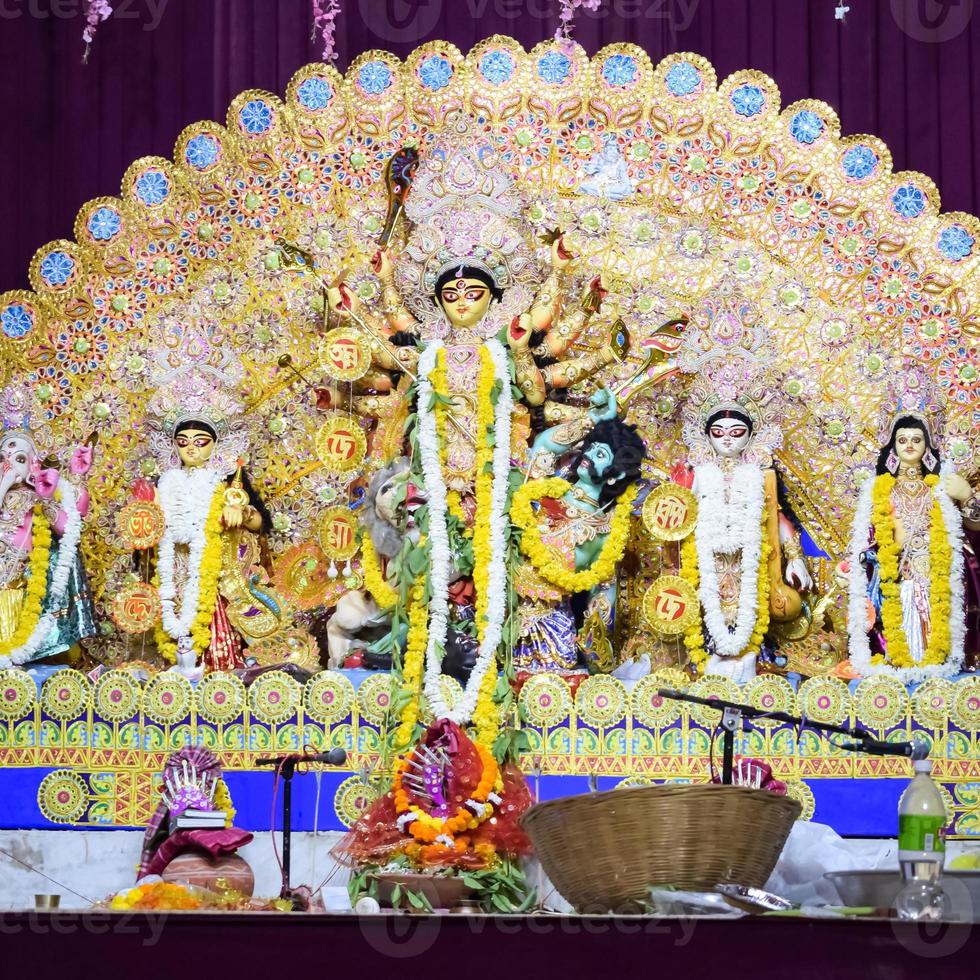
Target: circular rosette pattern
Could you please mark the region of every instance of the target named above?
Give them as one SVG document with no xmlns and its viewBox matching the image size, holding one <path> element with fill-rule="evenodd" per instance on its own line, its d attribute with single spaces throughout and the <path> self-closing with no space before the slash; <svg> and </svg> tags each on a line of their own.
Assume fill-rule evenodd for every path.
<svg viewBox="0 0 980 980">
<path fill-rule="evenodd" d="M 670 725 L 680 717 L 681 702 L 661 696 L 658 692 L 662 688 L 671 688 L 673 685 L 664 681 L 664 672 L 657 672 L 641 679 L 634 687 L 631 693 L 633 719 L 651 728 Z"/>
<path fill-rule="evenodd" d="M 67 721 L 81 716 L 89 706 L 92 690 L 90 681 L 82 672 L 72 669 L 59 670 L 43 683 L 41 694 L 41 705 L 44 712 L 50 718 L 61 721 Z"/>
<path fill-rule="evenodd" d="M 339 819 L 346 827 L 350 828 L 377 798 L 378 791 L 359 776 L 353 776 L 342 781 L 338 787 L 334 799 L 334 809 Z"/>
<path fill-rule="evenodd" d="M 333 671 L 321 671 L 306 684 L 304 691 L 304 704 L 307 716 L 311 720 L 324 725 L 335 725 L 351 713 L 355 696 L 353 685 L 344 675 Z"/>
<path fill-rule="evenodd" d="M 67 824 L 76 823 L 83 817 L 89 802 L 89 790 L 84 778 L 79 774 L 70 770 L 57 770 L 44 777 L 39 787 L 37 797 L 39 809 L 50 822 Z"/>
<path fill-rule="evenodd" d="M 300 700 L 300 688 L 296 681 L 282 672 L 274 671 L 260 676 L 252 684 L 248 692 L 248 703 L 253 714 L 259 721 L 269 724 L 278 724 L 286 721 L 296 713 Z"/>
<path fill-rule="evenodd" d="M 119 670 L 110 670 L 97 681 L 94 692 L 94 703 L 95 713 L 101 718 L 110 722 L 121 722 L 131 718 L 139 711 L 140 695 L 140 685 L 130 672 Z"/>
<path fill-rule="evenodd" d="M 194 698 L 193 690 L 189 680 L 176 672 L 167 671 L 153 676 L 143 693 L 143 707 L 145 715 L 159 724 L 166 725 L 174 724 L 187 716 L 193 704 Z"/>
<path fill-rule="evenodd" d="M 0 718 L 12 721 L 24 717 L 32 708 L 36 700 L 37 695 L 35 683 L 28 674 L 23 671 L 14 669 L 8 669 L 0 672 Z"/>
<path fill-rule="evenodd" d="M 585 679 L 578 688 L 575 701 L 579 720 L 595 727 L 606 727 L 617 724 L 624 717 L 627 704 L 627 693 L 621 681 L 608 675 L 594 675 Z"/>
<path fill-rule="evenodd" d="M 760 710 L 789 713 L 794 713 L 796 705 L 796 696 L 791 684 L 785 678 L 772 675 L 765 675 L 754 678 L 747 686 L 744 693 L 749 703 Z M 770 727 L 782 724 L 782 722 L 761 718 L 753 719 L 753 724 Z"/>
<path fill-rule="evenodd" d="M 927 680 L 913 692 L 911 700 L 912 713 L 915 720 L 925 728 L 942 729 L 947 725 L 955 692 L 954 684 L 947 679 L 935 677 Z"/>
<path fill-rule="evenodd" d="M 707 676 L 698 679 L 691 687 L 689 693 L 701 698 L 734 701 L 741 701 L 739 687 L 729 678 L 718 676 Z M 702 726 L 713 729 L 721 723 L 721 711 L 705 705 L 691 704 L 688 707 L 691 720 Z"/>
<path fill-rule="evenodd" d="M 831 677 L 818 677 L 806 680 L 800 687 L 797 694 L 799 710 L 803 715 L 814 720 L 832 724 L 841 724 L 850 714 L 851 698 L 848 688 L 842 681 Z"/>
<path fill-rule="evenodd" d="M 206 676 L 197 687 L 196 694 L 198 713 L 211 724 L 226 724 L 237 718 L 243 710 L 246 698 L 245 686 L 236 675 L 222 673 L 214 673 Z"/>
<path fill-rule="evenodd" d="M 802 808 L 801 813 L 797 820 L 806 821 L 812 820 L 815 810 L 815 800 L 813 792 L 807 784 L 802 781 L 795 780 L 786 782 L 787 796 L 799 802 Z"/>
<path fill-rule="evenodd" d="M 530 724 L 543 727 L 550 727 L 562 723 L 569 715 L 572 705 L 571 693 L 565 681 L 557 677 L 546 674 L 540 674 L 527 679 L 520 690 L 519 705 L 525 717 Z"/>
<path fill-rule="evenodd" d="M 857 719 L 869 727 L 880 729 L 890 728 L 900 723 L 906 716 L 909 705 L 909 698 L 905 685 L 895 678 L 885 677 L 870 677 L 861 681 L 854 693 Z"/>
<path fill-rule="evenodd" d="M 980 677 L 972 676 L 956 682 L 952 708 L 952 718 L 957 726 L 965 731 L 972 732 L 980 731 Z"/>
<path fill-rule="evenodd" d="M 383 724 L 391 703 L 391 679 L 389 674 L 374 674 L 365 679 L 357 690 L 357 703 L 361 718 L 371 724 L 379 726 Z"/>
</svg>

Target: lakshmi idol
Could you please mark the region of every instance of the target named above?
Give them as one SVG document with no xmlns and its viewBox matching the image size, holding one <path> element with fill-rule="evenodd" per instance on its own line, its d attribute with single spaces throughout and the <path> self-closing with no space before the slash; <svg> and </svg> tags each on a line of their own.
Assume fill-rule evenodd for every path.
<svg viewBox="0 0 980 980">
<path fill-rule="evenodd" d="M 913 377 L 885 431 L 874 474 L 863 487 L 854 519 L 849 566 L 849 648 L 851 665 L 862 674 L 893 674 L 907 683 L 933 677 L 951 677 L 963 670 L 976 670 L 980 649 L 978 625 L 980 586 L 976 547 L 980 542 L 980 517 L 968 483 L 939 458 L 938 412 L 925 384 Z"/>
<path fill-rule="evenodd" d="M 27 387 L 9 388 L 0 395 L 3 428 L 0 437 L 0 668 L 21 665 L 67 651 L 81 639 L 95 635 L 94 610 L 88 590 L 79 547 L 83 519 L 90 505 L 87 490 L 74 484 L 87 474 L 92 464 L 93 440 L 73 452 L 68 468 L 70 479 L 43 462 L 29 427 Z"/>
<path fill-rule="evenodd" d="M 280 598 L 271 590 L 263 563 L 262 537 L 272 526 L 266 509 L 241 464 L 249 442 L 242 418 L 243 407 L 233 393 L 239 367 L 228 354 L 209 349 L 206 336 L 196 332 L 183 351 L 187 361 L 172 355 L 178 366 L 165 363 L 159 387 L 147 406 L 150 443 L 161 471 L 155 486 L 142 479 L 133 486 L 136 500 L 155 501 L 162 513 L 162 531 L 157 544 L 154 579 L 158 587 L 161 614 L 155 632 L 158 649 L 182 673 L 194 679 L 204 671 L 244 668 L 247 644 L 269 636 L 288 625 L 288 614 Z"/>
</svg>

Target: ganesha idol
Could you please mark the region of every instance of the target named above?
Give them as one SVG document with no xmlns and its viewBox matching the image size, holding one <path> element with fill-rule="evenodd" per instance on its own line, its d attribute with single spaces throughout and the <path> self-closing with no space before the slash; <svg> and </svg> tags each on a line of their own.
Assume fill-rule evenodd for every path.
<svg viewBox="0 0 980 980">
<path fill-rule="evenodd" d="M 242 465 L 249 438 L 242 421 L 243 406 L 234 394 L 239 367 L 226 352 L 209 352 L 205 337 L 197 335 L 173 369 L 164 362 L 158 390 L 148 404 L 147 421 L 151 451 L 161 472 L 155 484 L 143 478 L 134 483 L 132 500 L 119 516 L 118 527 L 130 547 L 145 554 L 137 563 L 145 577 L 153 580 L 135 587 L 140 594 L 156 592 L 155 624 L 143 618 L 127 624 L 125 608 L 117 618 L 123 628 L 138 633 L 153 625 L 158 652 L 182 674 L 196 680 L 205 671 L 245 668 L 248 645 L 279 634 L 291 626 L 290 612 L 270 584 L 264 563 L 262 536 L 270 530 L 271 518 Z"/>
<path fill-rule="evenodd" d="M 3 425 L 0 441 L 0 668 L 21 665 L 65 652 L 82 639 L 95 635 L 94 611 L 83 568 L 79 546 L 83 518 L 88 513 L 89 497 L 80 481 L 91 468 L 94 439 L 73 451 L 66 476 L 42 460 L 29 425 L 25 389 L 7 389 L 0 397 Z"/>
</svg>

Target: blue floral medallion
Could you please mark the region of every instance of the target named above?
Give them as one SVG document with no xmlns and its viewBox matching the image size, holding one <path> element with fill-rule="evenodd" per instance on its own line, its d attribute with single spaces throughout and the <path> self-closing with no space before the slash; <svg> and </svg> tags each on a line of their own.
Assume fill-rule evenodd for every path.
<svg viewBox="0 0 980 980">
<path fill-rule="evenodd" d="M 853 180 L 864 180 L 873 174 L 879 163 L 879 157 L 868 145 L 858 144 L 846 150 L 842 159 L 842 167 L 846 176 Z"/>
<path fill-rule="evenodd" d="M 601 69 L 604 80 L 611 86 L 621 87 L 631 84 L 637 77 L 637 65 L 635 59 L 631 56 L 623 54 L 615 54 L 606 59 Z"/>
<path fill-rule="evenodd" d="M 392 83 L 392 74 L 389 66 L 382 61 L 371 61 L 362 66 L 358 72 L 357 83 L 361 90 L 370 95 L 379 95 L 389 88 Z"/>
<path fill-rule="evenodd" d="M 423 87 L 431 91 L 439 91 L 449 85 L 453 75 L 453 69 L 451 63 L 444 57 L 440 55 L 432 55 L 420 64 L 417 73 Z"/>
<path fill-rule="evenodd" d="M 312 112 L 319 111 L 327 107 L 333 96 L 332 88 L 326 80 L 319 76 L 311 76 L 303 81 L 298 88 L 297 93 L 298 100 L 305 110 Z"/>
<path fill-rule="evenodd" d="M 26 307 L 20 304 L 12 304 L 4 309 L 0 315 L 0 327 L 5 335 L 14 339 L 20 339 L 30 332 L 34 325 L 34 318 Z"/>
<path fill-rule="evenodd" d="M 478 64 L 478 69 L 481 75 L 489 82 L 494 85 L 499 85 L 510 81 L 516 68 L 516 64 L 513 57 L 508 51 L 500 49 L 494 49 L 483 55 Z"/>
<path fill-rule="evenodd" d="M 158 170 L 148 170 L 137 179 L 135 190 L 138 198 L 144 205 L 152 207 L 163 203 L 170 194 L 170 181 L 164 173 Z"/>
<path fill-rule="evenodd" d="M 905 219 L 913 219 L 919 217 L 926 208 L 926 198 L 922 191 L 913 184 L 907 184 L 899 187 L 892 195 L 891 204 L 896 214 Z"/>
<path fill-rule="evenodd" d="M 266 102 L 260 99 L 255 99 L 246 103 L 239 112 L 239 121 L 243 130 L 250 135 L 260 135 L 266 133 L 272 126 L 272 109 Z"/>
<path fill-rule="evenodd" d="M 87 224 L 87 229 L 94 239 L 101 241 L 108 241 L 112 239 L 120 232 L 122 223 L 121 215 L 114 208 L 102 207 L 93 212 Z"/>
<path fill-rule="evenodd" d="M 185 147 L 184 158 L 188 165 L 198 170 L 205 170 L 212 166 L 219 156 L 220 145 L 215 137 L 205 134 L 198 134 L 190 139 Z"/>
<path fill-rule="evenodd" d="M 789 129 L 790 135 L 800 144 L 811 145 L 817 141 L 824 132 L 825 124 L 818 114 L 808 109 L 804 109 L 797 112 L 792 118 Z"/>
<path fill-rule="evenodd" d="M 940 253 L 947 261 L 958 262 L 970 257 L 976 241 L 962 225 L 953 225 L 944 229 L 940 234 L 937 244 Z"/>
<path fill-rule="evenodd" d="M 74 259 L 63 251 L 54 251 L 46 255 L 40 264 L 39 270 L 41 278 L 50 287 L 55 288 L 65 285 L 73 275 L 76 265 Z"/>
<path fill-rule="evenodd" d="M 560 52 L 552 50 L 543 55 L 537 62 L 537 75 L 544 81 L 550 84 L 562 84 L 567 78 L 571 70 L 572 63 L 568 57 Z"/>
<path fill-rule="evenodd" d="M 669 91 L 673 96 L 681 97 L 689 95 L 695 92 L 701 84 L 701 72 L 690 62 L 683 61 L 673 64 L 666 74 L 665 83 Z"/>
<path fill-rule="evenodd" d="M 746 83 L 739 86 L 732 91 L 730 101 L 732 107 L 737 114 L 747 118 L 754 117 L 761 112 L 765 104 L 765 97 L 761 88 L 755 85 Z"/>
</svg>

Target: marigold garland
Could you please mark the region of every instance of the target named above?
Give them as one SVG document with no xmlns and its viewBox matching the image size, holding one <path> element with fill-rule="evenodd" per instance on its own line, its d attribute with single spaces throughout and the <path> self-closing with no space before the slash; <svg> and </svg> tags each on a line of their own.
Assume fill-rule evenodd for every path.
<svg viewBox="0 0 980 980">
<path fill-rule="evenodd" d="M 629 534 L 629 518 L 632 505 L 637 493 L 637 485 L 631 485 L 619 498 L 612 517 L 610 530 L 599 554 L 588 570 L 577 572 L 569 570 L 560 557 L 544 544 L 531 503 L 542 498 L 561 499 L 573 486 L 562 478 L 552 477 L 529 481 L 514 494 L 511 510 L 511 520 L 522 530 L 521 549 L 542 579 L 570 594 L 589 591 L 614 576 L 617 564 L 622 560 Z"/>
<path fill-rule="evenodd" d="M 29 578 L 17 628 L 9 640 L 0 643 L 0 656 L 8 656 L 26 643 L 32 634 L 43 613 L 43 602 L 46 589 L 48 568 L 52 538 L 50 526 L 43 511 L 41 504 L 34 504 L 31 530 L 32 534 L 32 547 L 29 565 Z"/>
<path fill-rule="evenodd" d="M 448 384 L 448 377 L 445 348 L 439 348 L 436 357 L 436 366 L 429 375 L 429 380 L 437 397 L 435 408 L 436 423 L 440 449 L 441 463 L 445 469 L 448 449 L 447 433 L 449 410 L 451 399 Z M 446 492 L 448 511 L 465 525 L 465 516 L 459 491 L 450 489 Z"/>
<path fill-rule="evenodd" d="M 411 693 L 402 709 L 395 737 L 395 747 L 402 751 L 412 742 L 418 719 L 422 680 L 428 636 L 428 606 L 424 600 L 425 586 L 425 574 L 418 577 L 412 587 L 408 613 L 408 632 L 402 667 L 402 686 Z"/>
<path fill-rule="evenodd" d="M 475 746 L 481 758 L 482 768 L 480 781 L 469 800 L 459 807 L 452 817 L 441 818 L 433 816 L 409 801 L 408 791 L 403 786 L 403 774 L 408 769 L 410 756 L 402 757 L 396 764 L 392 787 L 396 811 L 400 815 L 411 813 L 414 819 L 408 824 L 408 831 L 416 840 L 433 848 L 432 854 L 423 849 L 423 858 L 436 856 L 436 852 L 464 852 L 470 844 L 468 837 L 458 835 L 467 830 L 475 830 L 493 814 L 493 804 L 489 801 L 491 794 L 502 790 L 503 784 L 499 768 L 489 748 L 475 741 Z M 439 847 L 439 842 L 445 842 L 443 846 Z M 477 805 L 472 808 L 469 803 Z"/>
<path fill-rule="evenodd" d="M 748 644 L 741 655 L 758 654 L 769 626 L 770 618 L 769 596 L 770 590 L 769 569 L 768 564 L 770 548 L 765 526 L 763 524 L 758 574 L 758 606 L 756 622 Z M 699 675 L 703 674 L 705 665 L 709 658 L 705 643 L 703 626 L 700 618 L 684 632 L 684 642 L 691 662 Z M 689 534 L 681 544 L 681 562 L 680 575 L 691 587 L 696 595 L 700 592 L 700 579 L 697 550 L 694 534 Z"/>
<path fill-rule="evenodd" d="M 482 644 L 486 630 L 487 620 L 489 571 L 491 562 L 490 527 L 491 499 L 493 483 L 493 436 L 495 424 L 493 390 L 495 379 L 494 363 L 488 347 L 484 346 L 480 350 L 480 367 L 477 395 L 477 425 L 478 441 L 475 466 L 476 519 L 473 533 L 475 616 L 478 639 Z M 497 670 L 488 670 L 482 679 L 472 720 L 477 730 L 476 741 L 485 746 L 491 746 L 499 728 L 499 709 L 493 698 L 496 687 Z"/>
<path fill-rule="evenodd" d="M 895 539 L 892 494 L 896 480 L 888 473 L 876 477 L 872 492 L 873 508 L 872 523 L 878 550 L 882 599 L 881 615 L 887 650 L 887 659 L 894 667 L 905 668 L 944 664 L 951 645 L 950 631 L 951 601 L 950 573 L 952 560 L 952 552 L 939 501 L 933 496 L 930 518 L 930 593 L 931 626 L 929 639 L 921 662 L 917 664 L 911 656 L 903 627 L 900 594 L 901 581 L 899 569 L 900 549 Z M 924 482 L 932 489 L 938 484 L 938 476 L 927 475 Z"/>
<path fill-rule="evenodd" d="M 361 543 L 361 570 L 363 574 L 365 586 L 370 594 L 381 609 L 390 609 L 396 606 L 399 600 L 399 594 L 387 581 L 381 571 L 380 563 L 369 532 L 365 531 L 362 536 Z"/>
<path fill-rule="evenodd" d="M 214 492 L 204 527 L 205 545 L 200 564 L 200 589 L 197 613 L 191 627 L 190 634 L 194 650 L 201 655 L 209 648 L 211 639 L 211 624 L 218 599 L 218 585 L 222 568 L 222 552 L 223 548 L 221 519 L 224 499 L 224 486 L 219 483 Z M 176 662 L 177 644 L 158 621 L 155 630 L 155 639 L 161 655 L 170 662 Z M 158 574 L 153 581 L 159 585 Z"/>
</svg>

